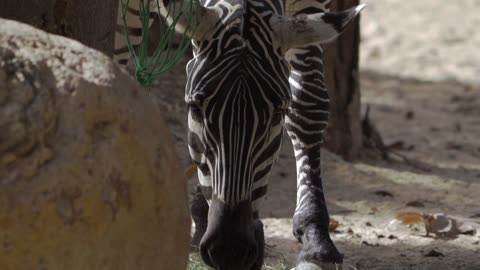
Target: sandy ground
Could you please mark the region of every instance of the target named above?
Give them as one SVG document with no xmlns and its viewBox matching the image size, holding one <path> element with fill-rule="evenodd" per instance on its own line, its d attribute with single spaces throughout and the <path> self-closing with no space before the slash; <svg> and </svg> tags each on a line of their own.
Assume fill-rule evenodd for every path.
<svg viewBox="0 0 480 270">
<path fill-rule="evenodd" d="M 478 0 L 458 0 L 445 3 L 432 0 L 418 1 L 386 0 L 369 0 L 362 24 L 361 62 L 362 66 L 361 83 L 363 107 L 370 106 L 370 117 L 379 130 L 386 144 L 401 143 L 410 150 L 397 150 L 411 161 L 396 160 L 386 161 L 367 155 L 353 163 L 348 163 L 331 153 L 323 151 L 323 175 L 328 206 L 332 217 L 339 221 L 340 225 L 332 237 L 345 257 L 344 269 L 417 269 L 421 270 L 436 269 L 462 269 L 480 270 L 480 232 L 475 235 L 461 235 L 456 238 L 425 237 L 425 230 L 422 226 L 408 227 L 395 222 L 397 212 L 412 211 L 423 213 L 444 213 L 470 219 L 474 222 L 480 222 L 480 78 L 475 75 L 480 74 L 480 35 L 475 30 L 480 21 L 477 10 Z M 290 143 L 285 139 L 281 155 L 274 170 L 263 212 L 268 256 L 274 260 L 285 260 L 292 265 L 301 246 L 294 240 L 291 231 L 291 218 L 295 205 L 295 165 Z M 183 102 L 185 75 L 183 62 L 151 90 L 152 96 L 163 110 L 177 141 L 176 146 L 182 163 L 186 168 L 190 163 L 186 146 L 186 114 Z M 441 257 L 426 257 L 431 250 L 443 253 Z M 422 207 L 410 207 L 405 205 L 413 201 L 421 202 Z M 189 180 L 190 186 L 195 185 L 196 178 Z M 388 196 L 376 195 L 380 191 Z"/>
<path fill-rule="evenodd" d="M 480 54 L 478 50 L 480 46 L 480 35 L 478 31 L 480 20 L 478 13 L 480 6 L 480 0 L 423 0 L 419 1 L 389 0 L 365 0 L 367 7 L 362 13 L 362 26 L 361 67 L 368 69 L 379 70 L 383 73 L 405 77 L 421 78 L 425 80 L 452 80 L 473 83 L 480 86 Z"/>
<path fill-rule="evenodd" d="M 462 235 L 455 239 L 425 237 L 425 229 L 421 227 L 410 228 L 394 221 L 398 212 L 411 211 L 422 213 L 442 213 L 468 218 L 479 214 L 480 180 L 480 144 L 478 140 L 480 133 L 480 93 L 462 85 L 432 83 L 404 80 L 364 72 L 362 76 L 363 102 L 371 105 L 371 118 L 378 127 L 387 144 L 401 141 L 413 150 L 400 152 L 411 160 L 412 166 L 402 161 L 385 161 L 369 158 L 364 158 L 354 163 L 347 163 L 325 150 L 323 156 L 323 174 L 328 206 L 331 214 L 341 225 L 332 237 L 345 256 L 345 269 L 480 269 L 480 235 L 474 236 Z M 267 243 L 273 246 L 271 254 L 275 256 L 284 256 L 291 262 L 300 248 L 291 235 L 291 215 L 294 205 L 294 169 L 289 147 L 285 147 L 276 174 L 273 178 L 268 199 L 265 206 Z M 445 257 L 424 257 L 431 249 L 441 252 Z M 406 203 L 420 201 L 425 207 L 407 207 Z M 386 191 L 393 196 L 376 195 L 377 191 Z M 407 119 L 406 115 L 413 113 L 413 118 Z M 479 218 L 470 220 L 478 222 Z"/>
</svg>

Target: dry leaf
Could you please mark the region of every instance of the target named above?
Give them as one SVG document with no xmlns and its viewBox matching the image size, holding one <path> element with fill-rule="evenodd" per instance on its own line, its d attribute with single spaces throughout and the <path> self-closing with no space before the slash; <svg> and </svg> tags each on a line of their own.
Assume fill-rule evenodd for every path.
<svg viewBox="0 0 480 270">
<path fill-rule="evenodd" d="M 474 235 L 480 226 L 475 223 L 461 218 L 449 216 L 443 213 L 427 214 L 422 214 L 414 212 L 402 212 L 397 215 L 397 219 L 403 223 L 407 225 L 420 224 L 424 224 L 426 231 L 426 236 L 429 236 L 430 233 L 433 233 L 438 236 L 445 236 L 454 237 L 459 234 L 463 234 Z"/>
<path fill-rule="evenodd" d="M 396 218 L 404 224 L 406 225 L 423 224 L 424 224 L 424 215 L 416 212 L 401 212 L 399 213 L 398 213 Z"/>
<path fill-rule="evenodd" d="M 329 232 L 334 232 L 340 225 L 340 223 L 336 220 L 332 218 L 330 218 L 329 223 Z"/>
</svg>

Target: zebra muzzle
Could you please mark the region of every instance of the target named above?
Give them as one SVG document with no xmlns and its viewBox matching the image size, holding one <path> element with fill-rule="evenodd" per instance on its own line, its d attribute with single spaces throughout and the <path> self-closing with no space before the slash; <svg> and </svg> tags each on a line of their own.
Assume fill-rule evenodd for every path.
<svg viewBox="0 0 480 270">
<path fill-rule="evenodd" d="M 259 251 L 257 241 L 255 238 L 255 234 L 251 202 L 247 201 L 242 202 L 232 207 L 215 198 L 211 201 L 208 217 L 208 226 L 200 244 L 200 254 L 204 262 L 211 267 L 220 270 L 241 270 L 250 269 L 252 265 L 256 262 Z"/>
</svg>

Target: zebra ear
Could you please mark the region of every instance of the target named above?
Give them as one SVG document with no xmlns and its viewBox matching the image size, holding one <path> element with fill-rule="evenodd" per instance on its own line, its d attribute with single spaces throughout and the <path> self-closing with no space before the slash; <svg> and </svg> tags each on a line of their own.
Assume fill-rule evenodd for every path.
<svg viewBox="0 0 480 270">
<path fill-rule="evenodd" d="M 292 17 L 286 16 L 273 16 L 270 21 L 275 37 L 282 47 L 286 49 L 294 47 L 298 47 L 310 44 L 327 43 L 333 40 L 341 34 L 366 5 L 364 4 L 348 9 L 339 13 L 320 13 L 309 15 L 301 15 Z"/>
<path fill-rule="evenodd" d="M 159 12 L 166 20 L 168 24 L 172 24 L 175 20 L 175 30 L 179 33 L 184 33 L 193 39 L 202 39 L 206 33 L 207 33 L 220 21 L 220 17 L 215 9 L 201 6 L 198 1 L 191 2 L 187 0 L 165 0 L 153 1 L 149 1 L 151 5 L 150 10 L 155 12 Z M 198 4 L 200 6 L 194 6 Z"/>
</svg>

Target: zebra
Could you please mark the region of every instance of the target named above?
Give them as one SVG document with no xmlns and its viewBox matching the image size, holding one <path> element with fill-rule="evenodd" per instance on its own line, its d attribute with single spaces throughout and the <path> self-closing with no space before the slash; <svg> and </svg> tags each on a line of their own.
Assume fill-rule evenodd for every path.
<svg viewBox="0 0 480 270">
<path fill-rule="evenodd" d="M 360 12 L 364 4 L 339 13 L 329 13 L 330 0 L 202 0 L 201 7 L 192 15 L 200 17 L 200 23 L 193 28 L 184 17 L 177 24 L 177 29 L 188 32 L 192 39 L 193 57 L 186 66 L 187 80 L 184 98 L 188 108 L 188 149 L 192 160 L 198 168 L 199 185 L 193 201 L 191 210 L 195 228 L 192 245 L 197 247 L 203 261 L 209 266 L 219 270 L 254 270 L 261 269 L 264 257 L 264 241 L 263 224 L 259 217 L 261 203 L 267 192 L 269 174 L 278 156 L 284 129 L 292 141 L 296 160 L 297 180 L 297 195 L 296 208 L 293 217 L 293 234 L 303 246 L 297 260 L 297 269 L 331 266 L 342 263 L 343 257 L 331 239 L 328 232 L 329 216 L 325 201 L 320 171 L 320 152 L 322 135 L 328 123 L 329 99 L 326 89 L 323 69 L 321 44 L 335 39 Z M 160 12 L 163 16 L 173 2 L 182 0 L 160 1 Z"/>
</svg>

